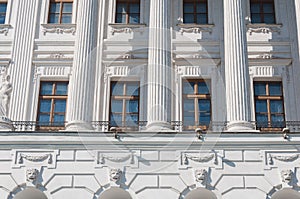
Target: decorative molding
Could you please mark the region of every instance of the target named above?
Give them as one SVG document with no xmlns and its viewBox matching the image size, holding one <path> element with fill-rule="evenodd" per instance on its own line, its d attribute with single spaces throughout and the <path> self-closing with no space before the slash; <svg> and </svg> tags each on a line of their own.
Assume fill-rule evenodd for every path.
<svg viewBox="0 0 300 199">
<path fill-rule="evenodd" d="M 110 172 L 109 176 L 111 181 L 117 183 L 119 183 L 117 182 L 121 179 L 123 172 L 122 170 L 113 168 L 113 169 L 110 170 Z"/>
<path fill-rule="evenodd" d="M 25 159 L 32 162 L 42 162 L 47 159 L 48 159 L 48 163 L 51 164 L 52 162 L 52 155 L 50 154 L 33 155 L 29 155 L 21 153 L 20 154 L 19 158 L 18 163 L 21 164 L 23 163 L 23 159 Z"/>
<path fill-rule="evenodd" d="M 114 168 L 119 168 L 121 164 L 121 166 L 126 166 L 132 168 L 137 168 L 138 166 L 138 157 L 140 154 L 140 152 L 138 151 L 126 151 L 117 153 L 110 151 L 99 151 L 95 157 L 95 168 L 101 168 L 105 166 L 108 166 Z"/>
<path fill-rule="evenodd" d="M 215 156 L 215 154 L 211 154 L 204 156 L 197 155 L 183 154 L 183 160 L 182 162 L 186 165 L 188 164 L 188 160 L 190 160 L 201 163 L 208 162 L 212 160 Z"/>
<path fill-rule="evenodd" d="M 133 164 L 134 162 L 134 155 L 133 153 L 128 155 L 122 156 L 116 156 L 110 155 L 112 156 L 102 154 L 100 155 L 99 162 L 100 164 L 104 164 L 105 163 L 105 159 L 109 160 L 110 161 L 118 163 L 123 162 L 124 162 L 130 159 L 130 164 Z"/>
<path fill-rule="evenodd" d="M 112 28 L 111 30 L 111 34 L 114 35 L 116 33 L 125 33 L 140 32 L 142 34 L 144 31 L 144 27 L 147 25 L 143 24 L 110 24 L 108 25 Z"/>
<path fill-rule="evenodd" d="M 176 25 L 180 28 L 179 31 L 183 36 L 183 33 L 195 33 L 195 34 L 203 32 L 209 32 L 211 34 L 213 30 L 214 25 L 212 24 L 178 24 Z"/>
<path fill-rule="evenodd" d="M 68 77 L 71 74 L 72 68 L 71 66 L 35 66 L 35 71 L 34 76 L 35 80 L 38 76 L 50 76 L 59 77 L 64 76 Z"/>
<path fill-rule="evenodd" d="M 276 32 L 279 34 L 281 33 L 281 30 L 282 24 L 248 24 L 247 26 L 249 34 L 252 35 L 253 31 L 255 33 L 260 33 L 267 34 L 271 33 Z"/>
<path fill-rule="evenodd" d="M 61 53 L 52 53 L 54 54 L 50 54 L 48 57 L 48 58 L 59 59 L 65 58 L 65 55 Z"/>
<path fill-rule="evenodd" d="M 48 33 L 50 33 L 65 34 L 63 33 L 75 35 L 76 31 L 76 24 L 41 24 L 42 28 L 43 26 L 42 31 L 45 36 L 47 32 Z"/>
<path fill-rule="evenodd" d="M 295 154 L 293 155 L 288 156 L 278 155 L 271 155 L 271 157 L 277 160 L 284 162 L 292 162 L 298 159 L 299 158 L 299 154 Z"/>
<path fill-rule="evenodd" d="M 32 182 L 36 181 L 37 178 L 39 173 L 38 169 L 29 168 L 31 169 L 27 169 L 26 172 L 26 179 L 28 182 Z"/>
<path fill-rule="evenodd" d="M 0 24 L 0 34 L 4 34 L 6 37 L 8 33 L 10 28 L 11 28 L 11 25 L 7 24 Z"/>
</svg>

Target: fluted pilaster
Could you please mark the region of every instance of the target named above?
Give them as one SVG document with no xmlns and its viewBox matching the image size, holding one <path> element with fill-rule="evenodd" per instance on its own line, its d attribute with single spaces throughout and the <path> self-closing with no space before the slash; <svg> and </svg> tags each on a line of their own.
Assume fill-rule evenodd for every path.
<svg viewBox="0 0 300 199">
<path fill-rule="evenodd" d="M 95 66 L 95 56 L 92 56 L 92 53 L 95 47 L 96 39 L 96 33 L 97 29 L 96 25 L 97 11 L 97 0 L 79 0 L 78 9 L 76 38 L 75 45 L 76 50 L 74 55 L 74 59 L 72 71 L 72 75 L 70 81 L 70 88 L 68 104 L 67 108 L 68 108 L 67 120 L 68 122 L 67 126 L 67 130 L 75 131 L 80 130 L 84 130 L 93 129 L 90 123 L 92 119 L 94 82 Z"/>
<path fill-rule="evenodd" d="M 253 128 L 250 122 L 250 112 L 249 105 L 250 101 L 249 96 L 250 83 L 249 79 L 248 62 L 247 48 L 246 33 L 245 16 L 243 15 L 242 4 L 245 0 L 224 0 L 224 34 L 225 68 L 226 90 L 227 113 L 228 127 L 228 131 L 235 131 L 252 130 Z"/>
<path fill-rule="evenodd" d="M 32 64 L 34 44 L 34 40 L 37 21 L 38 0 L 32 0 L 28 1 L 14 1 L 12 6 L 18 6 L 16 10 L 20 10 L 16 16 L 16 23 L 11 25 L 14 27 L 14 36 L 12 54 L 11 58 L 12 60 L 11 64 L 9 67 L 9 73 L 11 77 L 10 81 L 13 89 L 11 95 L 10 106 L 8 116 L 11 120 L 18 121 L 22 121 L 29 120 L 29 115 L 32 101 L 32 97 L 30 94 L 30 89 L 32 82 Z"/>
<path fill-rule="evenodd" d="M 150 5 L 150 10 L 149 39 L 148 69 L 148 113 L 147 118 L 148 122 L 147 127 L 148 130 L 155 131 L 170 130 L 171 108 L 171 63 L 171 36 L 169 27 L 170 9 L 169 4 L 169 0 L 151 0 Z"/>
</svg>

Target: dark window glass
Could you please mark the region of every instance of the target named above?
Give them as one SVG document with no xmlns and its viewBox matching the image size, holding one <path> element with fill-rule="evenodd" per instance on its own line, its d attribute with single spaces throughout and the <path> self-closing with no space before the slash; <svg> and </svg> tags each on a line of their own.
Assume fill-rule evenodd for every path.
<svg viewBox="0 0 300 199">
<path fill-rule="evenodd" d="M 209 23 L 208 22 L 208 15 L 207 4 L 207 0 L 184 0 L 183 3 L 183 22 L 186 23 L 205 24 Z"/>
<path fill-rule="evenodd" d="M 68 82 L 41 82 L 40 88 L 39 103 L 38 113 L 37 116 L 38 128 L 42 129 L 46 129 L 54 126 L 59 127 L 63 127 L 64 125 L 66 108 L 67 98 L 68 86 Z"/>
<path fill-rule="evenodd" d="M 137 127 L 138 125 L 137 126 L 139 119 L 139 83 L 137 82 L 133 82 L 127 81 L 129 82 L 111 82 L 111 92 L 110 115 L 110 126 L 121 127 Z"/>
<path fill-rule="evenodd" d="M 138 0 L 117 0 L 116 9 L 116 17 L 115 22 L 118 23 L 125 23 L 136 24 L 140 23 L 140 1 Z"/>
<path fill-rule="evenodd" d="M 5 1 L 4 3 L 0 3 L 0 24 L 5 24 L 5 21 L 7 9 L 7 4 Z"/>
<path fill-rule="evenodd" d="M 284 108 L 283 97 L 282 86 L 281 82 L 254 82 L 255 103 L 255 107 L 257 126 L 259 128 L 280 128 L 284 127 L 285 124 L 284 119 Z"/>
<path fill-rule="evenodd" d="M 196 127 L 207 128 L 207 126 L 209 126 L 211 119 L 211 106 L 210 89 L 210 84 L 208 81 L 200 80 L 188 80 L 183 82 L 183 120 L 184 128 L 187 129 L 193 129 Z"/>
<path fill-rule="evenodd" d="M 50 5 L 49 14 L 48 23 L 54 23 L 61 24 L 70 23 L 72 22 L 72 18 L 73 2 L 69 0 L 51 0 Z"/>
<path fill-rule="evenodd" d="M 251 22 L 254 23 L 259 23 L 274 24 L 275 22 L 275 13 L 274 4 L 274 0 L 251 0 L 251 8 L 250 6 L 251 14 Z"/>
</svg>

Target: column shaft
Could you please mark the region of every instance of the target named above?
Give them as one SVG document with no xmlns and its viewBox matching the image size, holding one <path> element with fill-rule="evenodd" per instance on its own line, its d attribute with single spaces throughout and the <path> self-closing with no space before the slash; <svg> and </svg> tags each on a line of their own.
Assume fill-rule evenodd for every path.
<svg viewBox="0 0 300 199">
<path fill-rule="evenodd" d="M 242 4 L 245 0 L 224 0 L 224 34 L 225 68 L 226 90 L 227 113 L 228 127 L 228 131 L 235 131 L 252 130 L 253 128 L 250 122 L 250 115 L 249 102 L 250 104 L 249 91 L 250 87 L 247 48 L 246 33 L 245 16 L 243 15 L 243 11 Z"/>
<path fill-rule="evenodd" d="M 170 11 L 169 4 L 169 0 L 151 0 L 150 6 L 150 10 L 149 41 L 148 66 L 148 112 L 147 118 L 148 122 L 147 127 L 148 130 L 158 131 L 165 130 L 170 130 L 171 108 L 171 63 L 171 35 L 169 27 L 169 16 Z"/>
<path fill-rule="evenodd" d="M 68 108 L 67 120 L 68 122 L 67 126 L 67 130 L 82 130 L 93 129 L 90 123 L 92 119 L 93 107 L 93 97 L 95 73 L 95 56 L 91 56 L 95 47 L 96 39 L 97 24 L 96 22 L 97 14 L 96 16 L 97 1 L 93 0 L 79 0 L 78 11 L 77 24 L 74 59 L 72 71 L 72 75 L 70 81 L 70 88 L 68 104 L 67 108 Z"/>
</svg>

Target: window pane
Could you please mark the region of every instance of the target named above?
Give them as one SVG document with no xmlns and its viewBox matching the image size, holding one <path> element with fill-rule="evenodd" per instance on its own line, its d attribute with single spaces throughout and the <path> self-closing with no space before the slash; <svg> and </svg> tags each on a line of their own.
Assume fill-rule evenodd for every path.
<svg viewBox="0 0 300 199">
<path fill-rule="evenodd" d="M 50 14 L 49 17 L 49 23 L 59 23 L 59 14 Z"/>
<path fill-rule="evenodd" d="M 207 24 L 208 19 L 207 21 L 207 15 L 205 14 L 197 14 L 197 24 Z"/>
<path fill-rule="evenodd" d="M 209 91 L 208 84 L 207 86 L 206 82 L 199 82 L 198 85 L 198 94 L 209 94 L 210 92 Z"/>
<path fill-rule="evenodd" d="M 184 14 L 184 23 L 195 23 L 194 19 L 194 15 L 192 14 Z"/>
<path fill-rule="evenodd" d="M 210 112 L 211 109 L 210 104 L 210 100 L 198 100 L 199 111 L 202 112 Z"/>
<path fill-rule="evenodd" d="M 53 89 L 53 83 L 49 82 L 43 82 L 41 85 L 41 95 L 52 95 Z"/>
<path fill-rule="evenodd" d="M 184 102 L 184 107 L 183 107 L 185 112 L 188 111 L 194 111 L 195 107 L 194 109 L 194 100 L 192 99 L 185 99 Z"/>
<path fill-rule="evenodd" d="M 117 13 L 126 13 L 127 11 L 126 12 L 127 5 L 124 3 L 117 3 Z"/>
<path fill-rule="evenodd" d="M 127 21 L 123 21 L 123 15 L 121 14 L 117 14 L 116 17 L 116 23 L 124 23 Z"/>
<path fill-rule="evenodd" d="M 183 85 L 183 94 L 194 94 L 194 87 L 195 83 L 193 82 L 184 82 Z"/>
<path fill-rule="evenodd" d="M 140 19 L 139 15 L 141 14 L 130 14 L 129 19 L 129 23 L 134 24 L 135 24 L 139 23 Z"/>
<path fill-rule="evenodd" d="M 283 113 L 283 106 L 282 101 L 276 100 L 271 100 L 270 103 L 271 113 Z"/>
<path fill-rule="evenodd" d="M 208 126 L 209 125 L 211 120 L 211 116 L 210 113 L 200 113 L 199 122 L 200 125 L 207 125 Z"/>
<path fill-rule="evenodd" d="M 140 11 L 140 9 L 139 4 L 135 3 L 136 4 L 130 4 L 129 7 L 130 11 L 128 12 L 133 13 L 139 13 Z"/>
<path fill-rule="evenodd" d="M 111 114 L 110 119 L 110 125 L 113 126 L 122 126 L 122 116 L 119 114 Z"/>
<path fill-rule="evenodd" d="M 193 3 L 184 3 L 183 7 L 184 9 L 184 13 L 193 13 L 194 11 L 194 7 Z"/>
<path fill-rule="evenodd" d="M 260 13 L 260 5 L 255 3 L 251 3 L 251 13 Z"/>
<path fill-rule="evenodd" d="M 111 112 L 115 112 L 122 113 L 123 111 L 122 112 L 123 108 L 123 101 L 121 100 L 112 100 L 111 103 Z"/>
<path fill-rule="evenodd" d="M 5 13 L 7 9 L 7 3 L 0 3 L 0 11 L 1 13 Z"/>
<path fill-rule="evenodd" d="M 67 24 L 65 23 L 71 23 L 72 21 L 72 14 L 63 14 L 62 16 L 61 23 Z"/>
<path fill-rule="evenodd" d="M 126 125 L 129 126 L 136 126 L 138 123 L 138 115 L 136 114 L 127 114 L 126 117 Z"/>
<path fill-rule="evenodd" d="M 124 85 L 123 83 L 113 82 L 112 85 L 112 95 L 123 95 L 123 91 Z"/>
<path fill-rule="evenodd" d="M 198 3 L 196 7 L 196 12 L 199 13 L 206 13 L 207 12 L 207 8 L 206 3 Z"/>
<path fill-rule="evenodd" d="M 272 127 L 278 127 L 276 128 L 283 127 L 285 126 L 284 118 L 283 115 L 271 115 Z"/>
<path fill-rule="evenodd" d="M 65 112 L 66 108 L 66 100 L 54 100 L 54 112 Z"/>
<path fill-rule="evenodd" d="M 139 94 L 138 84 L 134 83 L 127 83 L 126 86 L 126 95 L 129 96 L 138 96 Z"/>
<path fill-rule="evenodd" d="M 275 19 L 273 14 L 264 14 L 264 23 L 270 24 L 274 24 L 275 23 Z"/>
<path fill-rule="evenodd" d="M 38 120 L 38 121 L 43 123 L 44 122 L 48 123 L 46 124 L 44 125 L 49 125 L 48 122 L 50 122 L 50 115 L 48 114 L 40 114 Z"/>
<path fill-rule="evenodd" d="M 185 112 L 184 115 L 184 125 L 187 126 L 195 125 L 195 117 L 194 112 Z"/>
<path fill-rule="evenodd" d="M 57 83 L 56 86 L 56 95 L 67 95 L 68 85 L 67 83 Z"/>
<path fill-rule="evenodd" d="M 267 127 L 268 125 L 268 116 L 264 114 L 256 114 L 256 119 L 258 128 L 259 127 Z"/>
<path fill-rule="evenodd" d="M 0 14 L 0 24 L 4 24 L 5 22 L 5 15 Z"/>
<path fill-rule="evenodd" d="M 264 95 L 266 95 L 266 84 L 264 83 L 255 83 L 254 86 L 254 90 L 255 96 Z"/>
<path fill-rule="evenodd" d="M 50 112 L 51 108 L 51 100 L 49 99 L 50 100 L 46 99 L 48 100 L 41 100 L 40 103 L 40 107 L 39 112 Z"/>
<path fill-rule="evenodd" d="M 255 104 L 256 102 L 256 106 L 255 109 L 256 107 L 256 112 L 259 113 L 264 113 L 268 112 L 267 109 L 267 101 L 265 100 L 256 100 Z"/>
<path fill-rule="evenodd" d="M 126 110 L 127 114 L 129 112 L 133 112 L 137 113 L 138 111 L 138 107 L 139 103 L 138 105 L 138 100 L 126 100 Z"/>
<path fill-rule="evenodd" d="M 51 3 L 50 8 L 50 13 L 60 13 L 60 3 Z"/>
<path fill-rule="evenodd" d="M 65 117 L 64 115 L 59 114 L 55 114 L 54 117 L 53 122 L 56 124 L 53 124 L 58 126 L 59 124 L 59 126 L 64 125 Z"/>
<path fill-rule="evenodd" d="M 261 15 L 259 14 L 252 14 L 251 17 L 251 23 L 262 23 Z"/>
<path fill-rule="evenodd" d="M 64 3 L 63 6 L 63 13 L 72 13 L 72 3 Z"/>
<path fill-rule="evenodd" d="M 264 5 L 263 3 L 263 12 L 266 13 L 273 13 L 274 12 L 273 9 L 273 4 L 269 3 L 265 3 Z"/>
<path fill-rule="evenodd" d="M 279 82 L 278 84 L 270 83 L 269 86 L 269 92 L 271 96 L 281 96 L 282 94 L 281 85 Z"/>
</svg>

